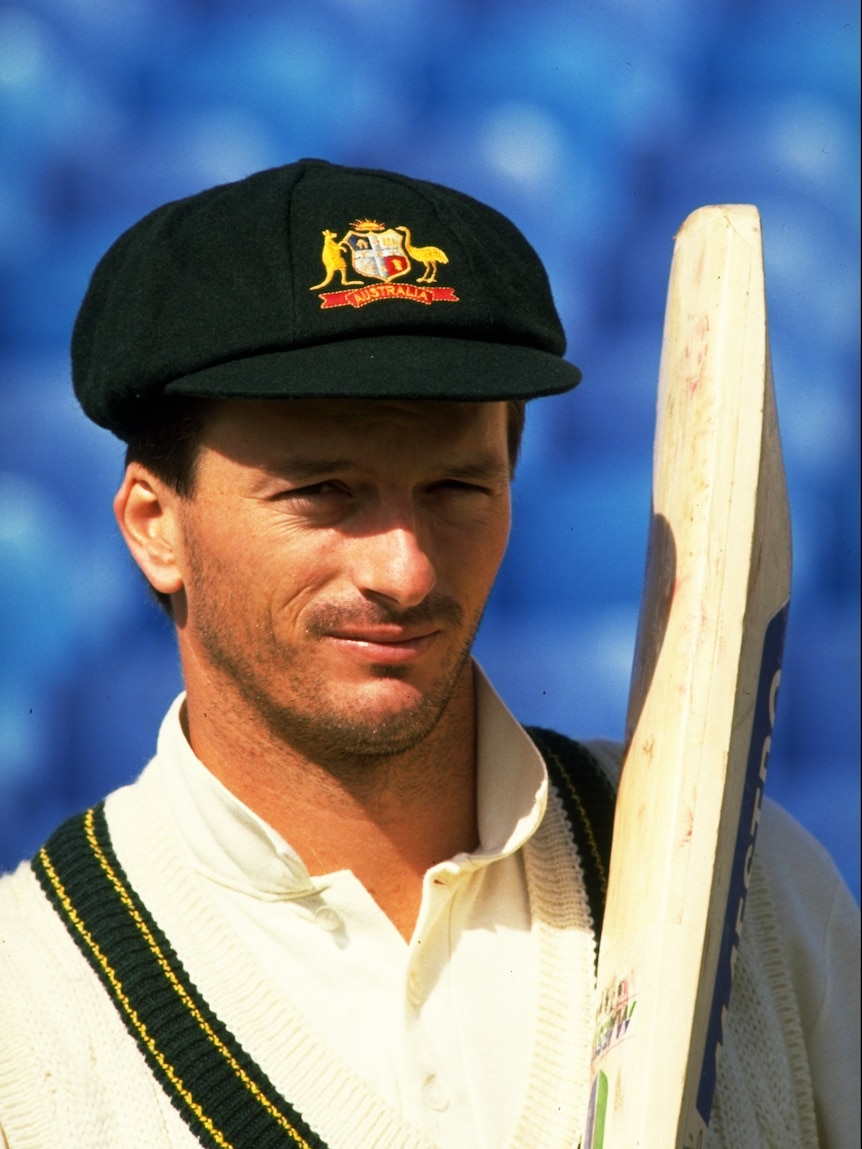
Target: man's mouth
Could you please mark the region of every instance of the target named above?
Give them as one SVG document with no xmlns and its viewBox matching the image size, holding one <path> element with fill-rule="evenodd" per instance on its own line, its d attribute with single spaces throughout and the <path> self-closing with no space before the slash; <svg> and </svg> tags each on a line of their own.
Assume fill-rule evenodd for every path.
<svg viewBox="0 0 862 1149">
<path fill-rule="evenodd" d="M 352 652 L 360 657 L 376 663 L 398 664 L 408 662 L 427 652 L 441 632 L 438 628 L 430 629 L 426 626 L 420 629 L 409 629 L 395 625 L 354 628 L 350 627 L 328 632 L 323 636 L 326 640 L 338 644 L 341 649 Z"/>
<path fill-rule="evenodd" d="M 346 604 L 315 604 L 306 615 L 306 633 L 347 658 L 353 658 L 366 665 L 405 667 L 425 656 L 446 633 L 455 634 L 464 626 L 464 611 L 454 599 L 441 593 L 434 593 L 418 605 L 396 613 L 368 603 L 356 607 Z"/>
</svg>

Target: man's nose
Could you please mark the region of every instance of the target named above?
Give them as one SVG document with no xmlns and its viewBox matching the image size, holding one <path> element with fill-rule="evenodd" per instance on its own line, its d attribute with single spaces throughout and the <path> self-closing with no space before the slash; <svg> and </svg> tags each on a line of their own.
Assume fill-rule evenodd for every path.
<svg viewBox="0 0 862 1149">
<path fill-rule="evenodd" d="M 437 579 L 436 570 L 417 524 L 412 517 L 401 514 L 379 523 L 373 531 L 356 539 L 352 573 L 354 582 L 359 591 L 370 597 L 383 597 L 403 609 L 419 605 L 435 587 Z"/>
</svg>

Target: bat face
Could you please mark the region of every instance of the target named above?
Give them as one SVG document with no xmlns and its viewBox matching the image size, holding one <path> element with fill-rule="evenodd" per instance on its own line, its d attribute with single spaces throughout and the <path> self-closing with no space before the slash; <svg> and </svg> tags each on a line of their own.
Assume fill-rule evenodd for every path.
<svg viewBox="0 0 862 1149">
<path fill-rule="evenodd" d="M 591 1100 L 584 1145 L 593 1149 L 693 1149 L 705 1139 L 750 874 L 775 708 L 790 581 L 789 516 L 770 371 L 759 216 L 752 206 L 703 207 L 688 218 L 677 236 L 668 294 L 660 374 L 653 482 L 653 514 L 627 724 L 627 748 L 616 811 L 607 906 L 600 947 Z"/>
</svg>

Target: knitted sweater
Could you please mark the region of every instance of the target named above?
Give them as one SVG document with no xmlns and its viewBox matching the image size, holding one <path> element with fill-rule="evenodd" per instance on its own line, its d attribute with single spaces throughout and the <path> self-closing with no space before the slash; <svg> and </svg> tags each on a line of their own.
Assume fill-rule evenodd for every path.
<svg viewBox="0 0 862 1149">
<path fill-rule="evenodd" d="M 28 866 L 0 882 L 0 1125 L 10 1149 L 118 1149 L 143 1146 L 190 1147 L 200 1143 L 157 1082 L 93 970 L 82 957 Z M 186 971 L 207 1002 L 283 1096 L 287 1097 L 331 1149 L 432 1149 L 430 1141 L 375 1095 L 310 1029 L 298 1004 L 278 996 L 214 904 L 205 884 L 191 868 L 162 809 L 152 774 L 145 773 L 138 782 L 108 799 L 109 822 L 124 868 L 132 884 L 181 957 Z M 855 1143 L 851 1125 L 827 1137 L 823 1130 L 841 1127 L 841 1114 L 828 1113 L 818 1141 L 817 1114 L 805 1037 L 811 995 L 796 985 L 799 955 L 790 964 L 775 907 L 784 905 L 780 874 L 769 873 L 770 844 L 789 831 L 779 812 L 767 806 L 754 871 L 719 1074 L 709 1148 L 847 1149 Z M 543 823 L 522 849 L 539 959 L 539 989 L 529 1070 L 524 1086 L 520 1117 L 509 1142 L 512 1148 L 574 1149 L 583 1124 L 593 1004 L 583 987 L 590 982 L 595 948 L 581 865 L 559 795 L 552 794 Z M 843 1067 L 853 1054 L 853 1038 L 836 1034 L 836 1066 Z M 836 880 L 823 869 L 823 895 L 836 898 Z M 793 944 L 816 950 L 819 939 L 806 939 L 800 929 Z M 854 1082 L 852 1065 L 842 1082 Z"/>
</svg>

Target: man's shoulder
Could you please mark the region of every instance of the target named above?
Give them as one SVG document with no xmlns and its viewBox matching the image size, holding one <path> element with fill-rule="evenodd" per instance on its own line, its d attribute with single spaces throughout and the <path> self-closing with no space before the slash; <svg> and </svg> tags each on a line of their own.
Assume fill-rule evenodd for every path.
<svg viewBox="0 0 862 1149">
<path fill-rule="evenodd" d="M 68 935 L 50 904 L 29 862 L 22 862 L 16 870 L 0 877 L 0 1010 L 2 1014 L 3 1001 L 16 994 L 20 979 L 49 977 L 51 969 L 67 961 L 69 953 Z"/>
<path fill-rule="evenodd" d="M 608 739 L 578 739 L 551 729 L 526 724 L 525 728 L 547 762 L 549 758 L 557 758 L 563 767 L 570 768 L 580 765 L 586 768 L 598 766 L 605 779 L 616 789 L 619 779 L 623 748 L 622 743 Z"/>
<path fill-rule="evenodd" d="M 69 840 L 75 828 L 82 826 L 87 813 L 83 811 L 71 815 L 59 824 L 32 858 L 21 862 L 16 869 L 0 876 L 0 960 L 14 961 L 25 965 L 30 962 L 68 961 L 69 934 L 57 912 L 57 903 L 62 901 L 62 883 L 59 891 L 50 887 L 51 859 L 64 840 Z M 137 802 L 140 810 L 140 789 L 144 774 L 135 781 L 110 793 L 95 809 L 110 806 L 118 802 L 128 804 Z"/>
<path fill-rule="evenodd" d="M 763 805 L 755 856 L 761 876 L 755 896 L 768 896 L 775 902 L 779 918 L 786 924 L 804 916 L 825 919 L 831 914 L 858 929 L 859 911 L 826 848 L 782 806 L 766 795 Z M 583 761 L 584 751 L 607 781 L 614 794 L 619 785 L 624 749 L 620 741 L 598 738 L 579 740 L 552 730 L 527 726 L 527 730 L 550 766 L 554 758 L 565 767 Z"/>
<path fill-rule="evenodd" d="M 779 918 L 785 922 L 805 916 L 820 923 L 817 928 L 825 931 L 837 922 L 848 923 L 859 939 L 859 908 L 827 849 L 783 807 L 766 797 L 764 801 L 755 856 L 763 867 L 770 894 L 775 903 Z"/>
<path fill-rule="evenodd" d="M 783 807 L 766 795 L 764 799 L 757 848 L 758 861 L 766 872 L 773 891 L 786 902 L 797 891 L 802 880 L 807 900 L 815 904 L 834 898 L 836 886 L 843 886 L 843 882 L 827 850 Z M 580 760 L 585 752 L 616 792 L 619 784 L 625 747 L 621 741 L 603 738 L 576 739 L 556 731 L 526 725 L 527 730 L 546 759 L 553 753 L 565 764 Z"/>
<path fill-rule="evenodd" d="M 589 903 L 593 923 L 597 936 L 601 931 L 613 830 L 616 789 L 614 765 L 617 756 L 611 745 L 585 743 L 545 728 L 526 726 L 526 730 L 545 761 L 550 783 L 557 800 L 551 807 L 564 817 L 570 838 L 579 859 L 581 876 Z"/>
<path fill-rule="evenodd" d="M 29 861 L 23 861 L 13 870 L 0 876 L 0 938 L 5 944 L 9 923 L 23 920 L 45 901 Z"/>
</svg>

